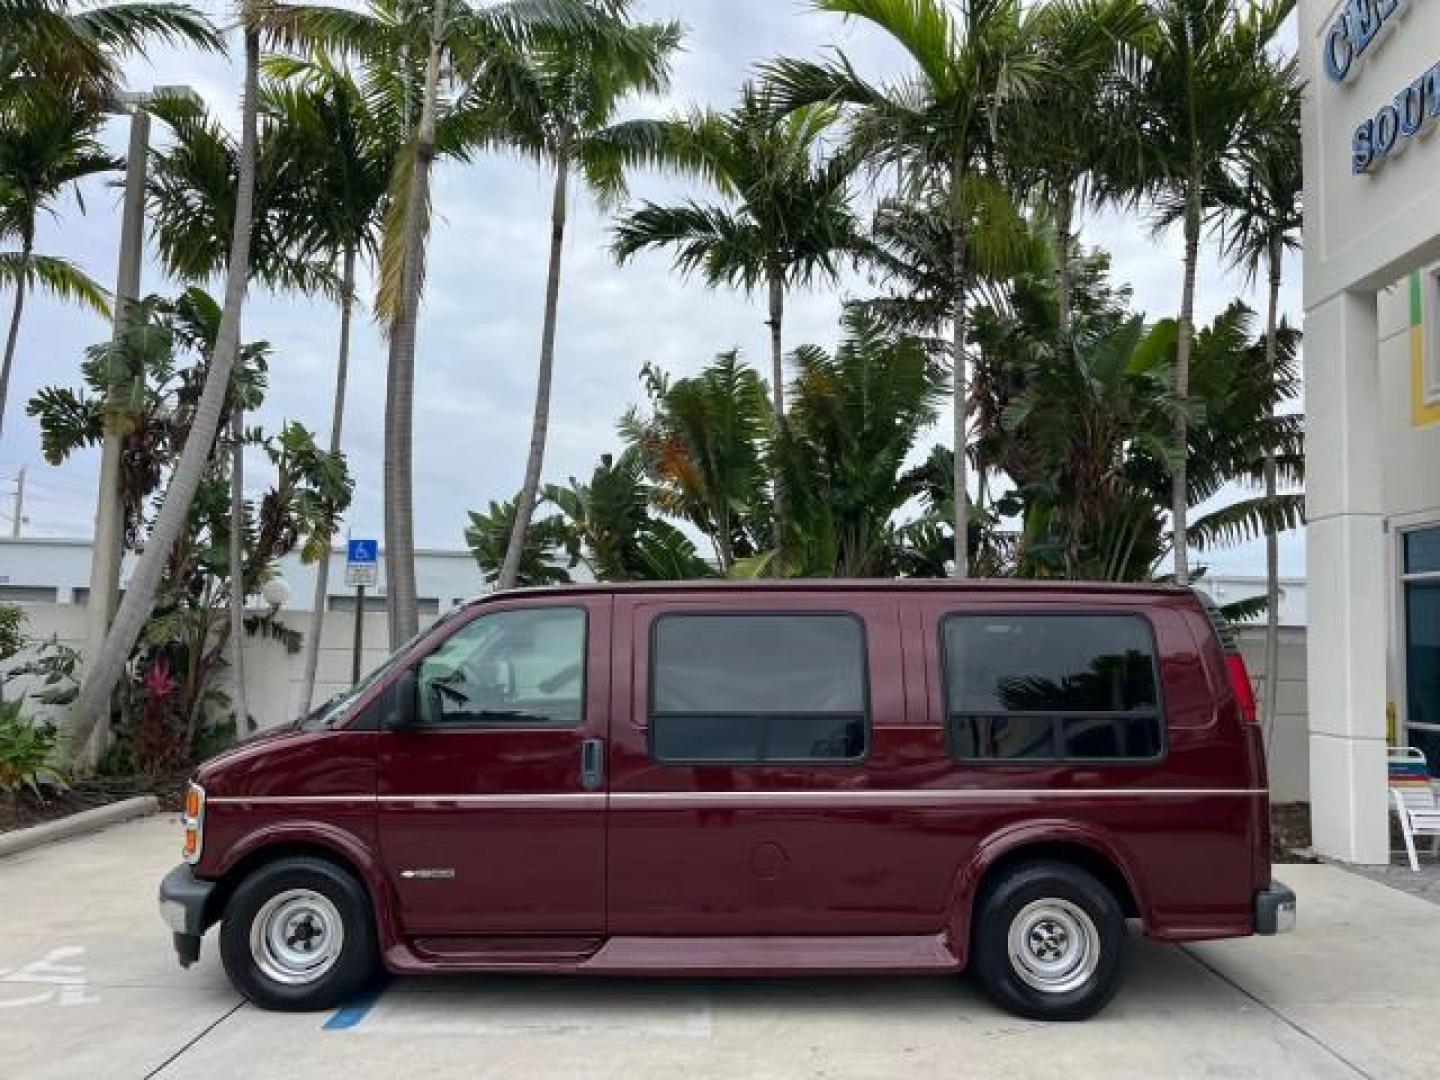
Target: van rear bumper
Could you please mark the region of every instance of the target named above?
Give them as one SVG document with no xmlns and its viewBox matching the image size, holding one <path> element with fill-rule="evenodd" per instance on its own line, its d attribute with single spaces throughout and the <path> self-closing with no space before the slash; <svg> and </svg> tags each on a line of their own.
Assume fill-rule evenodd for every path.
<svg viewBox="0 0 1440 1080">
<path fill-rule="evenodd" d="M 207 927 L 207 904 L 216 884 L 195 878 L 189 865 L 182 864 L 171 870 L 161 882 L 158 899 L 161 918 L 171 930 L 177 958 L 182 967 L 189 967 L 198 960 L 202 935 Z"/>
<path fill-rule="evenodd" d="M 1257 893 L 1254 902 L 1254 934 L 1267 936 L 1293 931 L 1296 920 L 1296 897 L 1293 891 L 1279 881 L 1272 881 L 1269 887 Z"/>
</svg>

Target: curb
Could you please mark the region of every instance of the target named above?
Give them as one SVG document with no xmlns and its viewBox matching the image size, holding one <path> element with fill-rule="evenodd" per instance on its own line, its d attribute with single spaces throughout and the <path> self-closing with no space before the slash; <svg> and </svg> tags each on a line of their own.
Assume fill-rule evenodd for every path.
<svg viewBox="0 0 1440 1080">
<path fill-rule="evenodd" d="M 0 834 L 0 858 L 24 852 L 46 844 L 90 833 L 112 825 L 153 814 L 159 811 L 158 799 L 152 795 L 133 797 L 78 813 L 56 820 Z"/>
</svg>

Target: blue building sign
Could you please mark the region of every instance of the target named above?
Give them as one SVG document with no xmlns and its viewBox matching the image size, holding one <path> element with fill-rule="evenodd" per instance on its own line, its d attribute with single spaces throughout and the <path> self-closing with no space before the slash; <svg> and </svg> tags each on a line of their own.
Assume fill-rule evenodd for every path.
<svg viewBox="0 0 1440 1080">
<path fill-rule="evenodd" d="M 1399 155 L 1440 116 L 1440 62 L 1421 74 L 1355 127 L 1352 143 L 1352 173 L 1359 174 L 1374 172 L 1390 158 Z M 1364 59 L 1391 33 L 1401 33 L 1400 23 L 1407 7 L 1406 0 L 1348 0 L 1327 30 L 1321 47 L 1323 68 L 1333 84 L 1342 85 L 1361 69 Z"/>
<path fill-rule="evenodd" d="M 1343 10 L 1329 27 L 1324 40 L 1322 61 L 1324 69 L 1333 82 L 1343 83 L 1387 27 L 1397 24 L 1405 9 L 1405 0 L 1348 0 Z"/>
<path fill-rule="evenodd" d="M 1388 158 L 1403 152 L 1411 142 L 1440 117 L 1440 62 L 1396 94 L 1393 103 L 1384 104 L 1372 118 L 1365 119 L 1357 126 L 1352 143 L 1352 170 L 1358 174 L 1374 171 Z"/>
</svg>

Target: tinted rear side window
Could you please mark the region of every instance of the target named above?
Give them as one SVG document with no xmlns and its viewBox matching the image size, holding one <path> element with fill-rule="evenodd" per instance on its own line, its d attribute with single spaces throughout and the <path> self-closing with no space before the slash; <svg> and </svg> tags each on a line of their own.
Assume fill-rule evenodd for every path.
<svg viewBox="0 0 1440 1080">
<path fill-rule="evenodd" d="M 652 752 L 658 761 L 678 763 L 838 762 L 863 758 L 867 744 L 867 700 L 864 628 L 858 619 L 847 614 L 746 614 L 666 615 L 656 621 L 652 635 L 650 725 Z"/>
<path fill-rule="evenodd" d="M 1162 753 L 1163 735 L 1154 644 L 1148 623 L 1138 616 L 1094 615 L 958 615 L 947 618 L 942 625 L 947 719 L 953 753 L 966 760 L 1079 760 L 1154 759 Z"/>
</svg>

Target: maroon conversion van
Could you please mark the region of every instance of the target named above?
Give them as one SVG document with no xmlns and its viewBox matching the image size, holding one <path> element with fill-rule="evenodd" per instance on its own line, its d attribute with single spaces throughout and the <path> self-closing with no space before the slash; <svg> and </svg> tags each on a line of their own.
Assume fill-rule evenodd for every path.
<svg viewBox="0 0 1440 1080">
<path fill-rule="evenodd" d="M 220 957 L 239 991 L 264 1007 L 330 1008 L 386 971 L 729 975 L 960 971 L 968 967 L 995 1002 L 1028 1017 L 1077 1020 L 1100 1010 L 1117 988 L 1131 918 L 1152 938 L 1172 942 L 1275 933 L 1294 924 L 1295 895 L 1271 878 L 1266 766 L 1249 683 L 1221 619 L 1194 591 L 1066 583 L 809 582 L 590 586 L 496 594 L 451 613 L 352 690 L 291 727 L 258 736 L 202 765 L 187 795 L 184 862 L 162 881 L 159 904 L 183 966 L 197 960 L 204 930 L 218 922 Z"/>
</svg>

